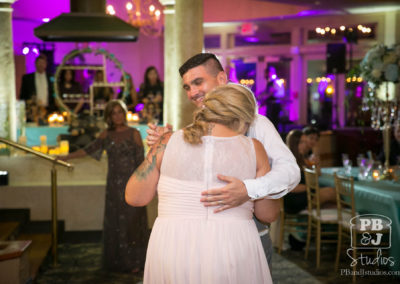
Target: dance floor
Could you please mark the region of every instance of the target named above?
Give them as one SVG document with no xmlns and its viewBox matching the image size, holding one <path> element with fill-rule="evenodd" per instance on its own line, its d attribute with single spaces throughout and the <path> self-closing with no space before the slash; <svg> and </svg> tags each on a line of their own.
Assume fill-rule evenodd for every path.
<svg viewBox="0 0 400 284">
<path fill-rule="evenodd" d="M 59 245 L 59 266 L 55 267 L 52 266 L 50 256 L 42 266 L 35 283 L 42 284 L 46 283 L 59 284 L 91 283 L 102 284 L 111 283 L 115 284 L 132 283 L 142 283 L 142 275 L 135 276 L 130 274 L 112 273 L 107 272 L 101 269 L 101 243 L 97 242 L 93 243 L 64 243 Z M 321 269 L 315 270 L 315 252 L 312 250 L 308 261 L 304 260 L 304 251 L 297 251 L 287 250 L 283 251 L 281 255 L 274 253 L 272 259 L 272 278 L 274 283 L 283 284 L 307 284 L 330 283 L 340 284 L 351 283 L 351 276 L 342 276 L 333 269 L 334 255 L 335 248 L 334 247 L 323 250 L 321 265 Z M 398 279 L 391 277 L 370 276 L 359 279 L 359 283 L 367 284 L 378 283 L 385 283 L 390 284 L 398 283 Z"/>
<path fill-rule="evenodd" d="M 115 284 L 130 283 L 142 283 L 142 277 L 128 274 L 114 273 L 105 272 L 101 268 L 101 243 L 84 243 L 82 244 L 63 244 L 59 245 L 59 261 L 60 265 L 56 267 L 52 267 L 50 259 L 44 264 L 35 282 L 39 284 L 50 283 L 57 284 L 66 283 L 70 284 L 81 283 L 111 283 Z M 300 284 L 321 283 L 313 276 L 306 271 L 299 267 L 294 263 L 289 261 L 284 257 L 274 253 L 273 258 L 273 269 L 272 276 L 274 283 L 293 283 Z"/>
</svg>

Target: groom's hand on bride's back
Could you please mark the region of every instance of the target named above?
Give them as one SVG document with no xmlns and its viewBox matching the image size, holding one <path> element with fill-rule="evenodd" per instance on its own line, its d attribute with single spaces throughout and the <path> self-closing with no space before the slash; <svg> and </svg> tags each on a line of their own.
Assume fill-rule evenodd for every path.
<svg viewBox="0 0 400 284">
<path fill-rule="evenodd" d="M 171 125 L 167 123 L 166 126 L 158 126 L 154 124 L 150 123 L 148 125 L 148 129 L 146 130 L 147 134 L 148 134 L 146 138 L 146 142 L 149 147 L 151 147 L 158 142 L 163 134 L 170 132 L 172 132 L 172 125 Z"/>
<path fill-rule="evenodd" d="M 202 197 L 200 200 L 206 207 L 211 206 L 220 206 L 213 212 L 217 213 L 225 210 L 231 208 L 239 206 L 245 202 L 250 199 L 246 188 L 244 183 L 240 180 L 236 178 L 228 176 L 218 175 L 218 179 L 227 183 L 224 187 L 214 189 L 210 189 L 202 192 Z"/>
</svg>

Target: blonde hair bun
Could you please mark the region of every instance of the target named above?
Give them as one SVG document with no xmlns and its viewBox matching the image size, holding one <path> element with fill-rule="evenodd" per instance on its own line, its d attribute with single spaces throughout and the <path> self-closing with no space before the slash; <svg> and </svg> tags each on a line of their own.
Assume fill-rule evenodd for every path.
<svg viewBox="0 0 400 284">
<path fill-rule="evenodd" d="M 248 128 L 255 118 L 256 106 L 254 95 L 247 87 L 237 84 L 230 83 L 230 84 L 219 86 L 206 94 L 203 107 L 195 111 L 192 124 L 188 126 L 184 129 L 184 140 L 189 143 L 194 144 L 202 144 L 201 137 L 205 135 L 208 122 L 209 123 L 216 123 L 224 125 L 234 131 L 240 133 L 244 133 Z"/>
</svg>

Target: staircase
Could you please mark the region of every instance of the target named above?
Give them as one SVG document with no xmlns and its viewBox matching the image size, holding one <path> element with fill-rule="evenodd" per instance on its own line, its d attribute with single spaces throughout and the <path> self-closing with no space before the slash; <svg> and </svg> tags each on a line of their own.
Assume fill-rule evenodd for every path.
<svg viewBox="0 0 400 284">
<path fill-rule="evenodd" d="M 30 280 L 35 279 L 43 262 L 50 251 L 52 239 L 50 222 L 31 222 L 29 210 L 25 209 L 0 209 L 0 266 L 7 267 L 6 261 L 15 261 L 19 256 L 20 258 L 26 249 L 29 279 Z M 19 253 L 14 252 L 10 253 L 9 249 L 11 245 L 18 247 L 18 245 L 22 247 Z M 1 276 L 2 270 L 0 268 L 0 279 L 4 278 Z M 29 242 L 18 242 L 20 241 L 31 241 Z"/>
</svg>

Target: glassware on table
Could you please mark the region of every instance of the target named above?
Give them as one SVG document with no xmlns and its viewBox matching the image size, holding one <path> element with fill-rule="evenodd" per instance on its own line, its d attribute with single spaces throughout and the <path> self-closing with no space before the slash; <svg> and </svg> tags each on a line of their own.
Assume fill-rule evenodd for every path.
<svg viewBox="0 0 400 284">
<path fill-rule="evenodd" d="M 351 176 L 352 162 L 349 158 L 348 154 L 342 154 L 342 161 L 344 169 L 345 175 Z"/>
<path fill-rule="evenodd" d="M 370 178 L 373 166 L 375 162 L 372 158 L 370 158 L 366 160 L 366 174 L 365 178 L 368 179 L 366 178 Z"/>
<path fill-rule="evenodd" d="M 358 157 L 357 162 L 359 169 L 359 176 L 358 176 L 360 180 L 366 180 L 370 177 L 371 173 L 371 171 L 375 162 L 374 160 L 370 159 L 363 158 L 359 158 Z"/>
</svg>

